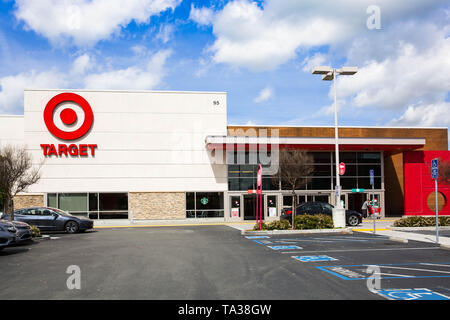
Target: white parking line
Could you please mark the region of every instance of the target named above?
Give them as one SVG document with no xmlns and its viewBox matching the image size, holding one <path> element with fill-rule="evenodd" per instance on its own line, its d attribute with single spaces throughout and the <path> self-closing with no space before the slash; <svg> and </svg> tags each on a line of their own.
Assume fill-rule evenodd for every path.
<svg viewBox="0 0 450 320">
<path fill-rule="evenodd" d="M 425 265 L 436 266 L 446 267 L 450 267 L 450 264 L 441 264 L 425 263 L 421 263 L 421 265 Z"/>
<path fill-rule="evenodd" d="M 443 273 L 450 274 L 450 272 L 448 271 L 433 270 L 427 269 L 409 268 L 404 267 L 388 266 L 383 265 L 382 267 L 385 268 L 395 269 L 406 270 L 418 271 L 427 272 Z"/>
<path fill-rule="evenodd" d="M 423 248 L 393 248 L 373 249 L 362 249 L 354 250 L 350 249 L 336 250 L 324 250 L 306 251 L 301 252 L 303 253 L 316 253 L 337 252 L 358 252 L 379 251 L 387 251 L 408 250 L 440 250 L 440 248 L 438 247 L 427 247 Z M 284 254 L 287 253 L 296 253 L 291 251 L 292 252 L 280 252 Z"/>
</svg>

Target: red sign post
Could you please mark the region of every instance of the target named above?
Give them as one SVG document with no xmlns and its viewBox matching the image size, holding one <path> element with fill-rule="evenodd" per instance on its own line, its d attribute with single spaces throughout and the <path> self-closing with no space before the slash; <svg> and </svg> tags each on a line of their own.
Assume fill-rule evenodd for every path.
<svg viewBox="0 0 450 320">
<path fill-rule="evenodd" d="M 258 216 L 259 218 L 260 230 L 262 230 L 262 168 L 261 164 L 258 165 L 257 174 L 257 179 L 256 198 L 256 220 L 258 224 Z"/>
</svg>

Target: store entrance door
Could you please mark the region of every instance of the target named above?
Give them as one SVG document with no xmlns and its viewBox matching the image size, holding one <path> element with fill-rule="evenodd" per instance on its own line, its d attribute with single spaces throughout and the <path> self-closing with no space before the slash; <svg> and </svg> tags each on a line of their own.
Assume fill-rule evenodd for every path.
<svg viewBox="0 0 450 320">
<path fill-rule="evenodd" d="M 243 207 L 244 216 L 244 220 L 256 220 L 256 194 L 248 194 L 243 196 L 243 201 L 244 209 Z M 265 205 L 264 196 L 263 194 L 262 204 L 263 202 L 263 215 L 262 219 L 264 220 Z"/>
<path fill-rule="evenodd" d="M 366 200 L 366 194 L 364 193 L 349 193 L 348 196 L 348 203 L 346 208 L 349 210 L 353 210 L 361 213 L 362 209 L 361 208 L 363 204 Z"/>
</svg>

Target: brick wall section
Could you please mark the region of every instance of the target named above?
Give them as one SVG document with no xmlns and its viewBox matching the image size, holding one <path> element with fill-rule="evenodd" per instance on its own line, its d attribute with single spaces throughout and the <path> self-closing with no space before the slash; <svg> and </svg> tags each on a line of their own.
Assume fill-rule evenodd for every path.
<svg viewBox="0 0 450 320">
<path fill-rule="evenodd" d="M 186 219 L 185 207 L 186 208 L 185 192 L 130 192 L 128 201 L 129 205 L 129 210 L 132 210 L 134 219 Z"/>
<path fill-rule="evenodd" d="M 44 195 L 16 195 L 13 200 L 14 202 L 14 210 L 29 207 L 40 206 L 44 206 Z"/>
</svg>

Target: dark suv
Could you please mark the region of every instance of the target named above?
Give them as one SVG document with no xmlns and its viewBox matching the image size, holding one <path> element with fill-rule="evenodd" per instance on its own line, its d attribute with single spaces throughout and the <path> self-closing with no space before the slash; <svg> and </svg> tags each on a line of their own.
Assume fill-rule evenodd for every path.
<svg viewBox="0 0 450 320">
<path fill-rule="evenodd" d="M 333 206 L 327 203 L 321 202 L 307 202 L 297 206 L 296 212 L 296 216 L 305 214 L 312 215 L 321 214 L 332 215 Z M 346 218 L 346 224 L 352 226 L 356 226 L 362 222 L 363 215 L 357 211 L 351 210 L 345 210 Z M 292 209 L 283 209 L 279 220 L 287 220 L 292 223 Z"/>
</svg>

